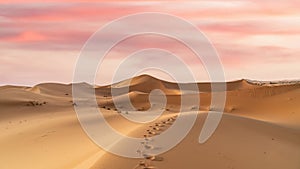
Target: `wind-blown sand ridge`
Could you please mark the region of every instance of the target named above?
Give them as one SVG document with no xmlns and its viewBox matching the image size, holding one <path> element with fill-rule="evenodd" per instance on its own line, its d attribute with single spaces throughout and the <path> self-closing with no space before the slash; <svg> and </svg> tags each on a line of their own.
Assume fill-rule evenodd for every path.
<svg viewBox="0 0 300 169">
<path fill-rule="evenodd" d="M 200 96 L 200 110 L 195 109 L 195 105 L 184 105 L 183 109 L 185 112 L 198 111 L 198 116 L 195 124 L 191 131 L 183 141 L 173 149 L 158 156 L 151 156 L 151 154 L 143 154 L 137 149 L 137 153 L 141 153 L 141 159 L 129 159 L 110 154 L 102 150 L 89 139 L 80 126 L 73 106 L 79 106 L 72 100 L 72 84 L 45 83 L 30 87 L 4 86 L 0 87 L 0 150 L 0 168 L 95 168 L 99 169 L 138 168 L 158 168 L 162 169 L 177 168 L 236 168 L 251 169 L 255 168 L 274 169 L 281 168 L 300 169 L 300 108 L 298 104 L 300 100 L 300 83 L 296 81 L 262 82 L 243 79 L 227 83 L 225 112 L 218 128 L 212 137 L 204 144 L 198 144 L 198 137 L 207 114 L 214 110 L 211 104 L 211 83 L 197 83 L 200 93 L 192 93 Z M 112 85 L 95 87 L 95 91 L 99 109 L 112 127 L 124 134 L 134 137 L 147 138 L 153 135 L 158 135 L 168 129 L 176 119 L 180 106 L 181 96 L 185 99 L 193 98 L 189 92 L 179 90 L 178 84 L 165 81 L 146 75 L 141 75 L 130 80 L 126 80 Z M 143 113 L 150 108 L 149 95 L 153 89 L 159 89 L 164 92 L 167 99 L 167 104 L 161 117 L 152 122 L 145 124 L 130 122 L 120 115 L 127 113 Z M 130 92 L 120 92 L 114 99 L 122 105 L 124 98 L 129 97 L 135 109 L 130 111 L 125 104 L 121 109 L 115 106 L 111 97 L 111 88 L 122 91 L 128 87 Z M 154 142 L 140 145 L 146 149 L 151 149 L 156 146 Z M 80 85 L 94 87 L 85 83 L 75 84 Z M 192 84 L 181 84 L 188 86 Z"/>
</svg>

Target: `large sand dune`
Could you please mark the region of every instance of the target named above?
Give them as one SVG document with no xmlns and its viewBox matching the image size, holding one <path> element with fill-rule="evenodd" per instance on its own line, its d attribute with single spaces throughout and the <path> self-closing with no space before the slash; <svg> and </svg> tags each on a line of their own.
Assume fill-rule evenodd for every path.
<svg viewBox="0 0 300 169">
<path fill-rule="evenodd" d="M 80 106 L 73 102 L 72 95 L 72 85 L 49 83 L 41 84 L 31 87 L 4 86 L 0 87 L 0 168 L 28 168 L 32 169 L 49 168 L 84 168 L 107 169 L 126 169 L 141 168 L 180 169 L 185 168 L 194 169 L 203 168 L 214 169 L 218 168 L 241 169 L 300 169 L 300 82 L 273 82 L 273 83 L 242 80 L 227 82 L 225 112 L 218 128 L 211 138 L 204 144 L 198 144 L 198 137 L 207 114 L 215 109 L 211 104 L 211 83 L 198 83 L 199 92 L 179 91 L 179 85 L 188 90 L 192 84 L 178 84 L 165 81 L 146 75 L 142 75 L 132 79 L 123 81 L 109 86 L 100 86 L 94 87 L 99 108 L 110 125 L 120 132 L 129 136 L 142 138 L 146 135 L 150 136 L 161 133 L 169 127 L 174 121 L 181 107 L 185 112 L 198 111 L 198 115 L 195 125 L 185 139 L 177 146 L 171 150 L 156 157 L 146 157 L 149 159 L 129 159 L 110 154 L 104 151 L 91 141 L 80 126 L 73 106 Z M 150 108 L 149 96 L 152 89 L 159 89 L 164 92 L 167 99 L 167 104 L 161 117 L 147 124 L 143 124 L 131 122 L 122 117 L 120 113 L 127 113 L 131 114 L 142 113 Z M 181 99 L 191 99 L 193 95 L 200 95 L 200 109 L 196 111 L 194 105 L 186 105 L 180 107 Z M 124 104 L 121 109 L 116 107 L 111 97 L 111 88 L 118 92 L 114 99 L 120 105 Z M 124 100 L 129 97 L 135 109 L 129 109 Z M 158 107 L 151 107 L 153 111 L 161 109 Z M 84 83 L 76 84 L 93 87 Z"/>
</svg>

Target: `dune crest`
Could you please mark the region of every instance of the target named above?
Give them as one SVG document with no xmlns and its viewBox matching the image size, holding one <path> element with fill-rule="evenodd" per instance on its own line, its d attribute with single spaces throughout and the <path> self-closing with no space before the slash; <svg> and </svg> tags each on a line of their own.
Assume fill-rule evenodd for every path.
<svg viewBox="0 0 300 169">
<path fill-rule="evenodd" d="M 292 169 L 300 169 L 300 147 L 300 83 L 296 81 L 262 82 L 243 79 L 230 82 L 226 82 L 227 90 L 215 92 L 226 92 L 226 102 L 224 110 L 224 115 L 218 128 L 210 140 L 204 144 L 199 144 L 198 139 L 201 128 L 208 113 L 215 110 L 217 105 L 211 105 L 211 83 L 180 83 L 187 91 L 180 91 L 177 83 L 169 82 L 147 75 L 142 75 L 107 86 L 93 86 L 86 83 L 78 83 L 73 85 L 90 89 L 94 88 L 99 109 L 109 124 L 115 129 L 127 136 L 142 138 L 146 139 L 136 151 L 141 154 L 141 159 L 129 159 L 113 155 L 104 151 L 92 142 L 81 128 L 74 110 L 74 106 L 82 106 L 90 109 L 90 104 L 79 105 L 74 102 L 72 96 L 72 84 L 44 83 L 32 87 L 0 86 L 0 150 L 0 168 L 107 168 L 111 169 L 118 168 L 200 168 L 237 168 L 250 169 L 254 168 L 275 169 L 287 168 Z M 151 136 L 159 135 L 168 129 L 175 121 L 180 109 L 185 116 L 189 114 L 184 112 L 198 111 L 198 116 L 195 125 L 185 139 L 173 149 L 163 154 L 156 156 L 151 154 L 152 149 L 158 148 Z M 162 116 L 149 123 L 137 123 L 126 120 L 123 115 L 142 114 L 150 110 L 163 110 Z M 154 92 L 154 103 L 150 103 L 149 98 L 151 92 L 156 89 L 162 90 L 167 100 L 166 106 L 162 107 L 159 101 L 161 94 Z M 181 99 L 189 100 L 198 95 L 200 99 L 199 105 L 188 104 L 180 107 Z M 135 108 L 131 110 L 125 102 L 127 97 Z M 197 85 L 200 91 L 192 91 L 192 85 Z M 113 102 L 111 90 L 117 91 Z M 221 84 L 215 81 L 215 85 Z M 85 99 L 91 96 L 87 95 Z"/>
</svg>

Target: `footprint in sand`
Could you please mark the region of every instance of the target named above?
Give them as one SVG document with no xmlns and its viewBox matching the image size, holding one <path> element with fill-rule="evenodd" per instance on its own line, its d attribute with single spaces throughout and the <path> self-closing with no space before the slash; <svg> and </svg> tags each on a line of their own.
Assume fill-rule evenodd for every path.
<svg viewBox="0 0 300 169">
<path fill-rule="evenodd" d="M 155 126 L 158 127 L 165 127 L 165 125 L 160 123 L 156 123 Z"/>
<path fill-rule="evenodd" d="M 151 138 L 150 139 L 148 135 L 144 135 L 144 140 L 148 142 L 153 140 Z"/>
<path fill-rule="evenodd" d="M 162 121 L 163 124 L 169 125 L 173 124 L 169 121 Z"/>
<path fill-rule="evenodd" d="M 148 134 L 152 135 L 156 135 L 157 133 L 153 131 L 149 131 Z"/>
<path fill-rule="evenodd" d="M 155 167 L 148 164 L 144 161 L 140 161 L 139 163 L 134 169 L 140 168 L 143 169 L 155 169 Z"/>
<path fill-rule="evenodd" d="M 151 161 L 162 161 L 165 159 L 162 157 L 151 155 L 145 152 L 155 149 L 154 148 L 156 147 L 152 144 L 149 144 L 150 141 L 154 142 L 153 141 L 149 136 L 154 135 L 159 135 L 159 132 L 157 131 L 163 131 L 162 127 L 166 127 L 166 125 L 172 125 L 175 120 L 176 120 L 177 116 L 173 116 L 165 121 L 161 121 L 161 123 L 155 123 L 155 125 L 150 125 L 149 128 L 152 128 L 145 131 L 149 134 L 145 134 L 144 137 L 145 142 L 141 142 L 141 145 L 143 145 L 143 149 L 141 150 L 137 150 L 137 154 L 138 152 L 144 159 L 144 160 L 139 162 L 139 163 L 135 168 L 149 169 L 153 169 L 156 168 L 155 166 L 151 165 L 150 164 Z"/>
<path fill-rule="evenodd" d="M 162 130 L 158 127 L 154 127 L 151 129 L 158 131 Z"/>
</svg>

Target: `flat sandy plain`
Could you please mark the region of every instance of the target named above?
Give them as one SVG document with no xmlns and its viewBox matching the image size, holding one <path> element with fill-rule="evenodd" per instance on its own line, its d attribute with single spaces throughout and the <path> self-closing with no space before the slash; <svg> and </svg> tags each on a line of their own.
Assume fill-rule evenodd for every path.
<svg viewBox="0 0 300 169">
<path fill-rule="evenodd" d="M 215 110 L 211 103 L 210 83 L 198 83 L 201 101 L 196 123 L 184 140 L 171 150 L 158 156 L 145 155 L 145 158 L 133 159 L 121 157 L 105 152 L 90 140 L 81 127 L 76 115 L 72 95 L 72 85 L 50 83 L 37 85 L 33 87 L 7 86 L 0 86 L 0 169 L 59 169 L 78 168 L 111 169 L 157 168 L 162 169 L 196 169 L 200 168 L 213 169 L 300 169 L 300 82 L 276 82 L 270 83 L 245 80 L 232 81 L 227 83 L 226 94 L 227 98 L 223 117 L 217 129 L 210 139 L 203 144 L 199 144 L 198 139 L 202 127 L 208 113 Z M 109 86 L 94 86 L 99 108 L 110 125 L 120 132 L 133 137 L 140 137 L 158 135 L 169 127 L 176 119 L 180 106 L 180 96 L 189 94 L 179 90 L 177 84 L 160 80 L 147 75 L 143 75 Z M 167 95 L 167 104 L 161 117 L 149 123 L 144 124 L 131 122 L 122 117 L 122 113 L 142 113 L 150 107 L 149 98 L 150 90 L 159 88 Z M 129 92 L 120 94 L 117 100 L 122 102 L 123 96 L 129 96 L 136 110 L 116 110 L 111 98 L 110 93 L 112 87 L 117 88 L 129 87 Z M 185 105 L 184 112 L 195 111 L 193 105 Z"/>
</svg>

